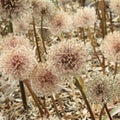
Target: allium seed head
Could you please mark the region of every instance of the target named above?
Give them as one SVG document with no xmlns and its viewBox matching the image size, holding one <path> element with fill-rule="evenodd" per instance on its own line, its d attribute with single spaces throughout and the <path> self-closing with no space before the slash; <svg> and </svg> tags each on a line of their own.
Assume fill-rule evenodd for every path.
<svg viewBox="0 0 120 120">
<path fill-rule="evenodd" d="M 0 66 L 2 74 L 6 76 L 11 79 L 20 80 L 28 79 L 30 74 L 31 74 L 31 72 L 36 62 L 35 57 L 33 51 L 26 49 L 24 48 L 26 47 L 17 47 L 19 48 L 12 49 L 8 51 L 3 52 L 1 55 L 0 62 Z"/>
<path fill-rule="evenodd" d="M 32 0 L 33 14 L 35 16 L 41 16 L 42 15 L 50 17 L 52 15 L 54 15 L 55 11 L 55 5 L 49 0 Z"/>
<path fill-rule="evenodd" d="M 58 45 L 53 45 L 48 52 L 47 58 L 47 62 L 49 69 L 50 69 L 55 73 L 58 75 L 63 76 L 72 76 L 80 74 L 81 72 L 85 67 L 86 59 L 87 59 L 87 55 L 86 51 L 83 47 L 79 42 L 70 40 L 71 41 L 63 41 L 57 44 Z"/>
<path fill-rule="evenodd" d="M 59 91 L 60 89 L 59 84 L 61 84 L 61 82 L 56 75 L 55 75 L 49 70 L 47 68 L 46 64 L 38 64 L 33 71 L 32 75 L 31 76 L 31 86 L 34 92 L 38 95 L 50 95 L 54 92 L 55 93 Z"/>
<path fill-rule="evenodd" d="M 115 12 L 118 14 L 120 14 L 120 0 L 110 0 L 110 8 Z"/>
<path fill-rule="evenodd" d="M 27 48 L 31 48 L 30 44 L 29 39 L 25 38 L 27 37 L 21 36 L 17 36 L 13 35 L 15 36 L 11 35 L 7 35 L 9 36 L 3 38 L 2 48 L 3 52 L 5 50 L 9 50 L 21 47 L 22 46 L 26 47 Z"/>
<path fill-rule="evenodd" d="M 110 34 L 106 35 L 101 45 L 101 50 L 106 58 L 110 61 L 112 62 L 116 62 L 120 63 L 120 32 L 116 31 L 112 32 L 114 33 L 108 33 Z"/>
<path fill-rule="evenodd" d="M 93 23 L 95 23 L 97 19 L 96 16 L 96 12 L 94 8 L 86 7 L 80 9 L 77 11 L 78 12 L 74 14 L 73 19 L 73 23 L 74 27 L 88 28 L 89 27 L 93 25 L 95 24 Z"/>
<path fill-rule="evenodd" d="M 50 25 L 51 31 L 55 34 L 59 34 L 59 33 L 71 30 L 72 29 L 71 25 L 72 27 L 72 20 L 69 14 L 65 12 L 62 10 L 58 11 L 57 11 L 56 15 L 52 16 L 50 21 Z"/>
<path fill-rule="evenodd" d="M 106 102 L 112 98 L 114 89 L 114 82 L 112 77 L 100 74 L 101 75 L 97 75 L 92 78 L 90 78 L 90 80 L 86 83 L 87 87 L 87 92 L 88 96 L 91 101 L 91 102 L 98 103 Z"/>
<path fill-rule="evenodd" d="M 30 4 L 29 0 L 1 0 L 0 3 L 0 9 L 1 7 L 0 12 L 2 17 L 7 17 L 7 19 L 10 15 L 12 19 L 24 19 L 22 18 L 26 16 L 26 15 L 31 13 L 31 2 Z"/>
</svg>

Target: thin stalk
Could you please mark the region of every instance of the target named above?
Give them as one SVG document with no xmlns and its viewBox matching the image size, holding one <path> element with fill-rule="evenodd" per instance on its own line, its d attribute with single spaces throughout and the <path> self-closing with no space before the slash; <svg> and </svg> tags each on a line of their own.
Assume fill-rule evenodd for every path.
<svg viewBox="0 0 120 120">
<path fill-rule="evenodd" d="M 64 119 L 67 120 L 67 117 L 64 109 L 61 101 L 59 97 L 59 95 L 56 96 L 61 109 L 64 115 Z"/>
<path fill-rule="evenodd" d="M 106 74 L 105 69 L 105 58 L 106 57 L 102 56 L 102 68 L 103 74 Z"/>
<path fill-rule="evenodd" d="M 13 25 L 11 21 L 11 16 L 9 16 L 9 22 L 8 29 L 8 33 L 13 33 Z"/>
<path fill-rule="evenodd" d="M 91 119 L 94 120 L 95 120 L 95 118 L 92 110 L 86 96 L 80 83 L 78 79 L 76 79 L 76 82 L 77 86 L 81 93 L 86 104 L 89 112 L 91 116 Z M 81 77 L 81 79 L 82 79 L 82 78 Z"/>
<path fill-rule="evenodd" d="M 111 31 L 112 33 L 114 31 L 113 22 L 112 12 L 110 10 L 110 19 Z"/>
<path fill-rule="evenodd" d="M 109 111 L 106 103 L 104 103 L 104 106 L 107 113 L 110 120 L 112 120 L 112 118 Z"/>
<path fill-rule="evenodd" d="M 60 115 L 55 101 L 53 95 L 51 95 L 51 99 L 53 103 L 55 110 L 56 113 L 60 120 L 61 120 L 61 116 Z"/>
<path fill-rule="evenodd" d="M 41 32 L 42 44 L 45 52 L 47 55 L 47 50 L 46 49 L 44 37 L 43 30 L 43 23 L 44 17 L 45 16 L 41 15 L 41 30 L 40 28 Z"/>
<path fill-rule="evenodd" d="M 22 100 L 24 108 L 26 111 L 28 109 L 26 97 L 25 90 L 24 86 L 23 81 L 19 81 L 20 88 Z"/>
<path fill-rule="evenodd" d="M 25 82 L 26 86 L 28 89 L 31 95 L 37 106 L 41 114 L 42 117 L 44 113 L 42 109 L 35 96 L 34 95 L 34 94 L 30 86 L 26 80 Z"/>
<path fill-rule="evenodd" d="M 99 120 L 102 120 L 102 116 L 104 111 L 105 106 L 103 105 L 101 110 L 100 113 Z"/>
<path fill-rule="evenodd" d="M 102 0 L 102 22 L 101 20 L 102 24 L 102 31 L 103 39 L 104 37 L 107 33 L 106 20 L 106 13 L 105 6 L 105 2 L 106 1 Z"/>
<path fill-rule="evenodd" d="M 89 27 L 88 30 L 88 34 L 91 41 L 90 40 L 91 44 L 92 48 L 93 48 L 94 54 L 98 60 L 103 72 L 104 75 L 105 73 L 105 59 L 103 55 L 103 61 L 101 63 L 101 61 L 96 50 L 94 43 L 94 37 L 93 37 L 91 32 Z"/>
<path fill-rule="evenodd" d="M 42 107 L 45 111 L 48 116 L 49 116 L 49 113 L 47 109 L 44 105 L 36 95 L 30 87 L 27 81 L 25 81 L 25 83 L 27 86 L 32 95 L 32 97 L 33 95 L 39 105 L 43 106 Z"/>
<path fill-rule="evenodd" d="M 33 28 L 35 39 L 37 49 L 39 61 L 40 63 L 42 61 L 41 57 L 41 53 L 39 47 L 37 35 L 35 22 L 34 17 L 33 20 Z"/>
<path fill-rule="evenodd" d="M 116 62 L 115 64 L 114 75 L 118 74 L 117 73 L 118 63 Z"/>
</svg>

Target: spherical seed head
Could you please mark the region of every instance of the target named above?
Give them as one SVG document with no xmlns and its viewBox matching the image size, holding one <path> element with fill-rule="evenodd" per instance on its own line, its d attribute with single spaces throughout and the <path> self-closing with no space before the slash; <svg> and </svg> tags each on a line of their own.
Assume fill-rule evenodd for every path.
<svg viewBox="0 0 120 120">
<path fill-rule="evenodd" d="M 20 35 L 21 34 L 23 34 L 23 35 L 27 33 L 30 28 L 30 27 L 32 20 L 32 15 L 28 15 L 30 14 L 26 15 L 24 19 L 21 19 L 17 20 L 17 19 L 12 21 L 13 26 L 14 30 L 13 30 L 15 34 L 19 35 L 18 34 Z"/>
<path fill-rule="evenodd" d="M 32 10 L 31 12 L 31 2 L 30 4 L 29 0 L 1 0 L 0 4 L 1 12 L 2 13 L 1 16 L 3 17 L 7 17 L 7 19 L 10 15 L 12 19 L 24 19 L 22 18 L 29 14 L 31 14 Z"/>
<path fill-rule="evenodd" d="M 118 14 L 120 14 L 120 8 L 119 10 L 120 6 L 120 0 L 110 0 L 110 6 L 111 10 L 117 13 Z"/>
<path fill-rule="evenodd" d="M 113 62 L 118 62 L 119 64 L 120 60 L 120 32 L 116 31 L 112 32 L 114 33 L 108 33 L 110 34 L 106 35 L 101 45 L 101 50 L 106 58 L 110 61 Z"/>
<path fill-rule="evenodd" d="M 89 28 L 87 27 L 93 26 L 97 19 L 96 16 L 96 12 L 94 8 L 86 7 L 80 9 L 74 14 L 73 19 L 73 23 L 74 27 Z"/>
<path fill-rule="evenodd" d="M 87 94 L 89 98 L 91 101 L 91 102 L 96 103 L 101 103 L 106 102 L 112 98 L 114 89 L 114 82 L 112 77 L 110 76 L 108 76 L 100 74 L 101 75 L 97 75 L 92 78 L 90 78 L 90 79 L 86 84 L 87 90 Z"/>
<path fill-rule="evenodd" d="M 35 64 L 36 64 L 36 60 L 34 59 L 35 57 L 33 51 L 29 49 L 27 49 L 24 47 L 17 47 L 19 48 L 12 49 L 8 51 L 3 52 L 1 55 L 0 61 L 1 65 L 0 63 L 1 72 L 5 77 L 6 75 L 9 79 L 13 80 L 11 79 L 17 80 L 21 80 L 28 79 Z"/>
<path fill-rule="evenodd" d="M 63 41 L 57 44 L 52 46 L 48 51 L 47 60 L 48 68 L 52 70 L 53 72 L 53 73 L 57 74 L 57 75 L 62 77 L 62 76 L 66 77 L 64 76 L 72 76 L 80 74 L 81 72 L 85 67 L 85 65 L 87 57 L 87 53 L 85 49 L 83 47 L 79 42 L 70 40 L 71 41 Z"/>
<path fill-rule="evenodd" d="M 31 86 L 34 92 L 39 96 L 40 94 L 43 95 L 51 95 L 53 93 L 57 93 L 60 89 L 61 88 L 57 85 L 61 84 L 61 82 L 56 75 L 55 75 L 49 70 L 47 68 L 46 64 L 38 64 L 33 71 L 32 75 L 31 76 Z"/>
<path fill-rule="evenodd" d="M 33 14 L 33 15 L 37 17 L 42 15 L 50 17 L 52 14 L 53 16 L 55 12 L 55 8 L 56 10 L 54 3 L 53 5 L 52 1 L 48 0 L 32 0 Z"/>
<path fill-rule="evenodd" d="M 9 35 L 5 37 L 4 37 L 2 41 L 3 41 L 2 45 L 2 49 L 3 51 L 8 50 L 9 50 L 21 47 L 22 46 L 23 46 L 29 49 L 30 47 L 31 49 L 31 46 L 29 40 L 30 39 L 28 39 L 24 36 L 20 35 L 22 36 L 13 35 Z"/>
<path fill-rule="evenodd" d="M 58 11 L 57 11 L 56 15 L 52 16 L 50 20 L 50 25 L 49 25 L 52 32 L 52 33 L 57 34 L 61 34 L 59 33 L 67 31 L 71 30 L 72 26 L 71 28 L 72 24 L 72 20 L 70 16 L 70 15 L 62 10 Z"/>
</svg>

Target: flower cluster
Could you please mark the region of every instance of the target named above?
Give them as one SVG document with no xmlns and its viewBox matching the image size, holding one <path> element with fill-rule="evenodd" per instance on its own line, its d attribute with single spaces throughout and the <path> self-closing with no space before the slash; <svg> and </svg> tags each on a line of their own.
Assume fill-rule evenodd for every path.
<svg viewBox="0 0 120 120">
<path fill-rule="evenodd" d="M 95 23 L 97 19 L 96 16 L 96 12 L 94 8 L 86 7 L 79 9 L 73 16 L 73 25 L 76 27 L 87 28 L 93 25 L 95 24 L 93 23 Z"/>
<path fill-rule="evenodd" d="M 2 18 L 6 17 L 10 17 L 10 15 L 12 19 L 17 19 L 15 18 L 20 19 L 21 19 L 27 15 L 31 13 L 31 5 L 29 1 L 30 0 L 1 0 L 0 5 L 0 9 L 1 17 L 4 17 Z"/>
<path fill-rule="evenodd" d="M 38 64 L 34 69 L 32 74 L 31 77 L 31 84 L 32 88 L 37 95 L 43 94 L 41 95 L 52 95 L 52 93 L 57 93 L 60 89 L 59 85 L 61 84 L 61 80 L 49 70 L 47 69 L 47 65 L 45 64 Z"/>
<path fill-rule="evenodd" d="M 28 39 L 23 38 L 25 37 L 13 36 L 8 36 L 10 37 L 6 37 L 5 42 L 3 44 L 1 56 L 0 61 L 1 64 L 0 65 L 1 71 L 3 75 L 5 75 L 11 79 L 20 80 L 28 79 L 33 67 L 36 62 L 35 58 L 34 53 L 32 50 L 30 45 Z"/>
<path fill-rule="evenodd" d="M 112 32 L 114 33 L 108 33 L 110 34 L 106 35 L 101 45 L 101 50 L 106 58 L 110 61 L 114 62 L 118 62 L 119 64 L 120 60 L 120 32 L 116 31 Z"/>
<path fill-rule="evenodd" d="M 51 17 L 49 16 L 54 15 L 55 11 L 55 7 L 53 3 L 49 0 L 32 0 L 33 14 L 35 16 L 42 16 L 40 15 Z"/>
<path fill-rule="evenodd" d="M 75 41 L 69 40 L 67 41 L 63 41 L 57 44 L 58 45 L 53 45 L 48 52 L 47 58 L 47 62 L 49 69 L 50 69 L 59 76 L 72 76 L 80 74 L 83 69 L 87 59 L 87 53 L 86 51 L 78 41 Z"/>
<path fill-rule="evenodd" d="M 110 101 L 113 96 L 114 86 L 114 81 L 112 77 L 100 74 L 100 75 L 93 76 L 95 77 L 91 79 L 90 77 L 90 81 L 89 79 L 87 83 L 86 81 L 87 91 L 87 92 L 89 99 L 92 101 L 90 102 L 97 103 L 103 103 L 108 101 L 109 99 Z"/>
<path fill-rule="evenodd" d="M 50 21 L 50 25 L 49 25 L 52 32 L 52 33 L 57 34 L 67 31 L 71 30 L 72 28 L 72 20 L 70 15 L 62 10 L 58 10 L 60 11 L 57 11 L 55 15 L 51 17 Z"/>
</svg>

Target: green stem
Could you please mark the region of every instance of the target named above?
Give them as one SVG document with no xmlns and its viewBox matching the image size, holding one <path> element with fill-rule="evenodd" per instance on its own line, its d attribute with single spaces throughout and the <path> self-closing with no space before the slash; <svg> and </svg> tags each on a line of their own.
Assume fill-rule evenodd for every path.
<svg viewBox="0 0 120 120">
<path fill-rule="evenodd" d="M 76 85 L 80 91 L 87 106 L 89 112 L 91 116 L 91 119 L 94 120 L 95 120 L 95 118 L 89 103 L 86 96 L 80 83 L 78 79 L 76 79 Z M 82 78 L 81 77 L 81 79 L 82 79 Z"/>
<path fill-rule="evenodd" d="M 9 16 L 9 20 L 8 29 L 8 33 L 13 33 L 13 25 L 11 21 L 11 16 Z"/>
</svg>

